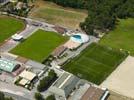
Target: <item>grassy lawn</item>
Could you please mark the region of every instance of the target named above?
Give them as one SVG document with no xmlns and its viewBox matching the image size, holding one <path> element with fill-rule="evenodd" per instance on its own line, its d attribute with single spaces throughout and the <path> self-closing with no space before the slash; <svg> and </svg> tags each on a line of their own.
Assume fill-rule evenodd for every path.
<svg viewBox="0 0 134 100">
<path fill-rule="evenodd" d="M 120 52 L 116 50 L 114 50 L 111 48 L 106 47 L 98 45 L 99 44 L 92 43 L 94 44 L 92 44 L 87 48 L 77 57 L 70 61 L 69 63 L 65 64 L 63 68 L 67 71 L 68 71 L 76 75 L 81 78 L 83 78 L 87 80 L 96 84 L 99 84 L 106 79 L 106 78 L 117 66 L 117 65 L 121 63 L 121 61 L 125 59 L 127 55 L 126 53 Z"/>
<path fill-rule="evenodd" d="M 23 21 L 21 20 L 16 19 L 11 17 L 5 16 L 0 15 L 0 43 L 1 43 L 12 35 L 19 31 L 21 31 L 25 26 Z"/>
<path fill-rule="evenodd" d="M 128 19 L 121 19 L 119 23 L 120 24 L 118 24 L 116 29 L 110 32 L 106 35 L 100 40 L 100 44 L 108 46 L 119 49 L 123 49 L 131 52 L 130 53 L 133 57 L 134 55 L 134 19 L 130 19 L 130 18 Z"/>
<path fill-rule="evenodd" d="M 12 50 L 11 49 L 11 53 L 13 53 L 24 57 L 29 58 L 33 60 L 35 60 L 41 62 L 47 58 L 54 49 L 58 46 L 66 41 L 66 38 L 54 32 L 49 32 L 41 30 L 36 31 L 32 36 L 31 36 L 27 39 Z"/>
<path fill-rule="evenodd" d="M 86 11 L 82 10 L 77 10 L 69 8 L 65 8 L 57 5 L 51 2 L 49 2 L 41 0 L 37 0 L 35 3 L 35 10 L 32 10 L 29 16 L 30 17 L 37 19 L 39 19 L 46 22 L 54 24 L 63 26 L 71 28 L 77 28 L 79 27 L 79 23 L 84 21 L 84 20 L 87 15 Z"/>
</svg>

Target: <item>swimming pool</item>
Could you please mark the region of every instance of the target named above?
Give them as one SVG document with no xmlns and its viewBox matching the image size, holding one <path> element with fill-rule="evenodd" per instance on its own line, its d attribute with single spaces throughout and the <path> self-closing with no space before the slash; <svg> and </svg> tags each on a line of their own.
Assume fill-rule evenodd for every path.
<svg viewBox="0 0 134 100">
<path fill-rule="evenodd" d="M 79 35 L 73 35 L 71 39 L 75 42 L 82 43 L 83 42 L 81 36 Z"/>
<path fill-rule="evenodd" d="M 85 34 L 76 34 L 72 36 L 71 39 L 73 41 L 79 43 L 83 43 L 88 42 L 89 38 L 90 37 Z"/>
</svg>

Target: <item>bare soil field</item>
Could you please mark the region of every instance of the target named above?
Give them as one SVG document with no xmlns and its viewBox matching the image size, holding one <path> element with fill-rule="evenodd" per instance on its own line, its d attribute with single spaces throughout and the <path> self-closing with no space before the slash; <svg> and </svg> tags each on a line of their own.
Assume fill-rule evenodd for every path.
<svg viewBox="0 0 134 100">
<path fill-rule="evenodd" d="M 110 91 L 110 94 L 107 100 L 134 100 L 134 99 L 129 98 L 119 94 L 114 92 Z"/>
<path fill-rule="evenodd" d="M 87 11 L 78 9 L 66 8 L 59 6 L 53 3 L 41 0 L 36 0 L 34 4 L 35 6 L 29 14 L 29 17 L 35 19 L 36 19 L 47 22 L 53 24 L 62 26 L 75 29 L 78 28 L 79 28 L 79 23 L 84 21 L 87 15 Z"/>
<path fill-rule="evenodd" d="M 130 56 L 128 56 L 117 68 L 101 85 L 103 87 L 105 87 L 115 92 L 128 97 L 133 98 L 134 98 L 134 79 L 133 81 L 134 73 L 134 57 Z"/>
</svg>

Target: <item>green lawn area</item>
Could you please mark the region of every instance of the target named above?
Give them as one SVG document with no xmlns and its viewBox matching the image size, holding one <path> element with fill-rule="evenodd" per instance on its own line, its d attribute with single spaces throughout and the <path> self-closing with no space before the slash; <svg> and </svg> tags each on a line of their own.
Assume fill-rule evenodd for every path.
<svg viewBox="0 0 134 100">
<path fill-rule="evenodd" d="M 108 46 L 119 49 L 123 49 L 129 51 L 130 51 L 130 55 L 134 56 L 134 19 L 128 18 L 130 19 L 121 19 L 117 26 L 114 30 L 110 32 L 106 35 L 100 40 L 100 44 Z"/>
<path fill-rule="evenodd" d="M 107 76 L 110 75 L 111 71 L 112 73 L 114 69 L 126 58 L 127 54 L 125 52 L 121 52 L 116 50 L 114 50 L 111 48 L 103 46 L 93 43 L 94 44 L 92 44 L 88 47 L 78 56 L 72 60 L 68 63 L 63 66 L 63 70 L 64 68 L 65 70 L 70 72 L 81 78 L 83 78 L 87 80 L 96 84 L 99 84 L 106 79 Z"/>
<path fill-rule="evenodd" d="M 58 46 L 66 41 L 66 37 L 61 36 L 61 35 L 54 32 L 48 32 L 43 30 L 39 30 L 37 31 L 31 36 L 23 42 L 17 46 L 12 50 L 11 49 L 11 53 L 13 53 L 21 56 L 24 57 L 34 60 L 41 62 L 47 58 L 54 49 Z"/>
<path fill-rule="evenodd" d="M 23 21 L 21 20 L 6 16 L 4 16 L 0 15 L 0 43 L 1 43 L 12 35 L 19 31 L 22 31 L 20 30 L 24 29 L 25 25 Z"/>
</svg>

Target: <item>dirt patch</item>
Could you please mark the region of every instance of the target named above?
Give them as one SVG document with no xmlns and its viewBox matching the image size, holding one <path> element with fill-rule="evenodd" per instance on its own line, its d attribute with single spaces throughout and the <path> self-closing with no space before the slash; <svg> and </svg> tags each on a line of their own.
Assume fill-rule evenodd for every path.
<svg viewBox="0 0 134 100">
<path fill-rule="evenodd" d="M 110 94 L 107 100 L 134 100 L 134 99 L 129 98 L 119 94 L 112 91 L 110 91 Z"/>
<path fill-rule="evenodd" d="M 61 6 L 59 6 L 51 2 L 49 2 L 41 0 L 37 0 L 34 4 L 35 6 L 29 14 L 29 17 L 35 19 L 39 20 L 53 24 L 62 26 L 74 29 L 79 28 L 79 23 L 84 21 L 87 16 L 87 11 L 78 9 L 66 8 L 65 8 Z"/>
<path fill-rule="evenodd" d="M 134 75 L 134 57 L 130 56 L 128 56 L 118 67 L 101 85 L 103 87 L 105 87 L 115 92 L 128 97 L 133 98 L 134 98 L 134 79 L 133 81 Z"/>
</svg>

